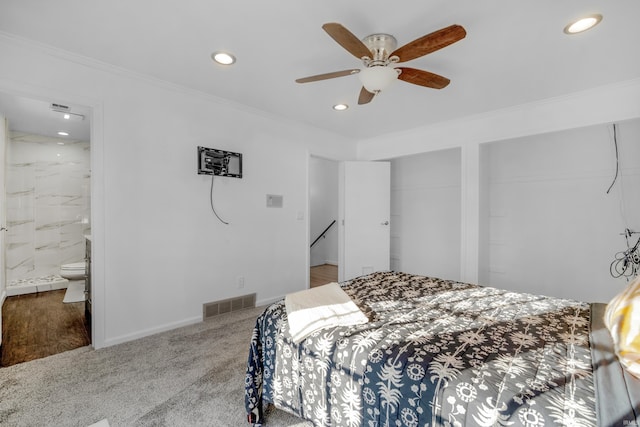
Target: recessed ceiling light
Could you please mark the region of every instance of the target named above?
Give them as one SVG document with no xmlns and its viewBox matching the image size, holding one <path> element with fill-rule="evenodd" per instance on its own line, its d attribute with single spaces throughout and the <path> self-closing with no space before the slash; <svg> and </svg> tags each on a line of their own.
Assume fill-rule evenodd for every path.
<svg viewBox="0 0 640 427">
<path fill-rule="evenodd" d="M 337 111 L 343 111 L 349 108 L 347 104 L 337 104 L 333 106 L 333 109 Z"/>
<path fill-rule="evenodd" d="M 582 18 L 569 24 L 563 29 L 566 34 L 576 34 L 587 30 L 592 28 L 599 23 L 602 19 L 602 15 L 598 14 L 594 14 Z"/>
<path fill-rule="evenodd" d="M 57 142 L 57 145 L 64 145 L 64 142 Z"/>
<path fill-rule="evenodd" d="M 234 63 L 235 63 L 236 59 L 233 55 L 225 52 L 214 52 L 211 56 L 214 61 L 222 65 L 230 65 Z"/>
<path fill-rule="evenodd" d="M 53 115 L 57 118 L 61 118 L 65 120 L 72 121 L 80 121 L 84 120 L 84 115 L 70 112 L 63 112 L 54 110 Z"/>
<path fill-rule="evenodd" d="M 69 136 L 69 133 L 64 131 L 58 131 L 57 134 L 61 136 Z"/>
</svg>

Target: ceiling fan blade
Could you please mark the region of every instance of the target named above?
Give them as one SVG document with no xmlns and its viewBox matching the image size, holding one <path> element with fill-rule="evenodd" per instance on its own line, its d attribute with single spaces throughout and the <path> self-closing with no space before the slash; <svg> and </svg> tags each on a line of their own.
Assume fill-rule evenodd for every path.
<svg viewBox="0 0 640 427">
<path fill-rule="evenodd" d="M 402 71 L 397 78 L 406 82 L 418 85 L 435 89 L 441 89 L 447 86 L 451 81 L 447 78 L 427 71 L 405 67 L 396 67 Z"/>
<path fill-rule="evenodd" d="M 461 25 L 452 25 L 451 26 L 441 29 L 417 39 L 395 50 L 390 56 L 397 56 L 400 62 L 404 62 L 409 61 L 441 49 L 462 39 L 466 36 L 466 31 Z"/>
<path fill-rule="evenodd" d="M 358 100 L 358 104 L 361 105 L 369 103 L 374 98 L 375 94 L 370 92 L 365 89 L 363 86 L 360 92 Z"/>
<path fill-rule="evenodd" d="M 294 80 L 298 83 L 305 83 L 312 82 L 329 79 L 346 76 L 359 73 L 361 69 L 349 69 L 351 70 L 346 70 L 327 73 L 312 76 L 301 78 Z"/>
<path fill-rule="evenodd" d="M 325 23 L 322 27 L 333 39 L 345 49 L 357 58 L 360 59 L 365 56 L 370 58 L 372 55 L 370 51 L 365 44 L 347 29 L 339 23 Z"/>
</svg>

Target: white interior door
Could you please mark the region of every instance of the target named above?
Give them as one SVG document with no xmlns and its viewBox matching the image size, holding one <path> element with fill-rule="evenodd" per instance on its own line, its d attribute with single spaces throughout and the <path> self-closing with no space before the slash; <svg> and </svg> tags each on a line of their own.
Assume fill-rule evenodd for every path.
<svg viewBox="0 0 640 427">
<path fill-rule="evenodd" d="M 339 259 L 339 281 L 347 280 L 372 272 L 389 270 L 390 256 L 390 162 L 349 162 L 340 163 L 339 176 Z"/>
</svg>

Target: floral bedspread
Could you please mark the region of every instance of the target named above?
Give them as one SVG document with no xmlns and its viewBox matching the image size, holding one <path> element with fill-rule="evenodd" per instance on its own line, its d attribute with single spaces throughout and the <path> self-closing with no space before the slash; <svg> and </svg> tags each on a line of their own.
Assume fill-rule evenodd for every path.
<svg viewBox="0 0 640 427">
<path fill-rule="evenodd" d="M 533 427 L 555 425 L 591 426 L 596 424 L 594 390 L 589 341 L 590 304 L 570 300 L 513 292 L 463 283 L 393 272 L 371 274 L 341 284 L 344 290 L 371 320 L 365 325 L 327 329 L 315 333 L 297 345 L 291 341 L 284 302 L 280 301 L 268 307 L 257 320 L 250 346 L 246 378 L 245 403 L 251 424 L 264 423 L 262 407 L 266 402 L 310 421 L 316 426 L 376 427 L 459 426 L 464 425 Z"/>
</svg>

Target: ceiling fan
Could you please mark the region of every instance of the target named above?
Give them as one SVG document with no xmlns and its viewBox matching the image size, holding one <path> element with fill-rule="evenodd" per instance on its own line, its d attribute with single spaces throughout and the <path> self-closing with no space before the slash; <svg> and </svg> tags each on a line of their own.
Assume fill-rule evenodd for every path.
<svg viewBox="0 0 640 427">
<path fill-rule="evenodd" d="M 447 86 L 451 81 L 447 78 L 427 71 L 406 67 L 393 67 L 394 64 L 412 60 L 441 49 L 462 39 L 467 35 L 465 29 L 459 25 L 452 25 L 421 37 L 399 48 L 396 39 L 388 34 L 372 34 L 360 40 L 346 28 L 338 23 L 326 23 L 322 27 L 333 39 L 351 54 L 362 61 L 363 67 L 327 73 L 296 79 L 296 83 L 305 83 L 358 74 L 363 85 L 358 98 L 358 104 L 367 104 L 379 93 L 397 79 L 421 86 L 437 89 L 441 89 Z"/>
</svg>

